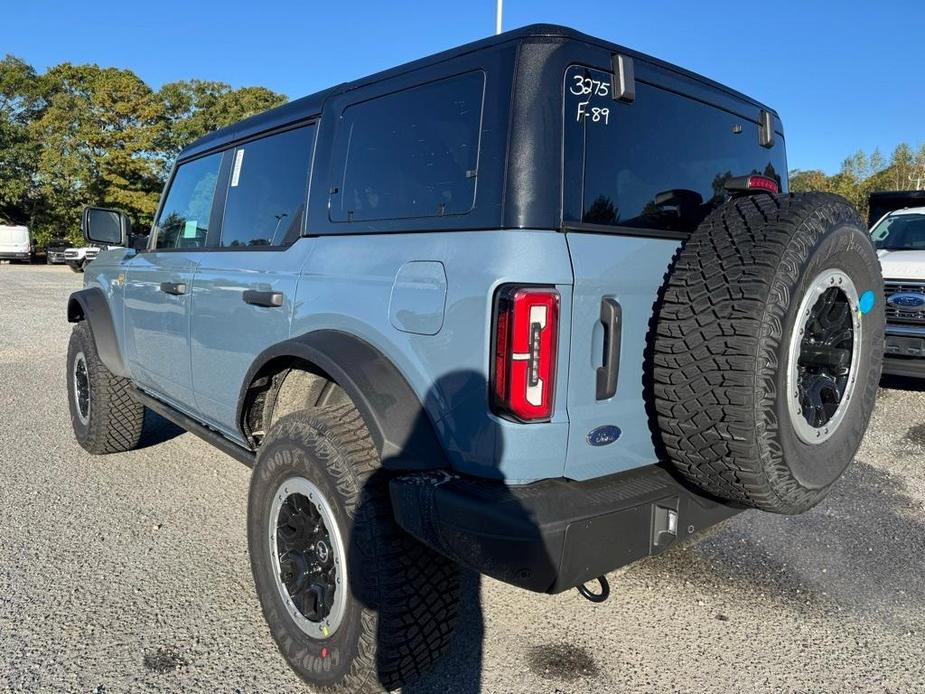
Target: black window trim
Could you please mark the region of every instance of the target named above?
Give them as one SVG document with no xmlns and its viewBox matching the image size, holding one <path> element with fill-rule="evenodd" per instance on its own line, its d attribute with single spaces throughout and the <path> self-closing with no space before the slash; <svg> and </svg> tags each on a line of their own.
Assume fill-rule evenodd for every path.
<svg viewBox="0 0 925 694">
<path fill-rule="evenodd" d="M 225 206 L 229 188 L 232 159 L 231 153 L 239 146 L 274 135 L 304 127 L 311 126 L 315 127 L 312 139 L 312 148 L 304 196 L 304 209 L 299 239 L 308 236 L 307 230 L 309 199 L 312 177 L 314 172 L 321 116 L 316 114 L 287 123 L 281 126 L 247 136 L 186 158 L 178 159 L 173 166 L 162 194 L 152 225 L 147 248 L 138 253 L 156 252 L 161 253 L 186 252 L 188 253 L 262 251 L 277 252 L 288 250 L 296 241 L 284 245 L 264 246 L 232 246 L 224 247 L 220 245 Z M 205 245 L 199 248 L 156 248 L 157 225 L 162 209 L 179 168 L 188 163 L 215 154 L 222 154 L 217 183 L 209 219 L 209 227 Z"/>
<path fill-rule="evenodd" d="M 394 95 L 419 89 L 474 73 L 479 73 L 482 79 L 481 96 L 476 154 L 473 196 L 469 208 L 463 212 L 457 212 L 440 215 L 434 214 L 357 220 L 353 219 L 333 219 L 331 216 L 334 192 L 329 192 L 327 203 L 327 222 L 332 225 L 340 225 L 375 224 L 385 222 L 402 222 L 435 219 L 459 218 L 471 213 L 477 206 L 483 139 L 488 74 L 484 67 L 474 67 L 449 74 L 440 76 L 428 80 L 412 83 L 381 94 L 377 94 L 343 104 L 334 117 L 337 123 L 337 128 L 333 134 L 333 151 L 343 151 L 344 157 L 340 167 L 337 167 L 338 162 L 332 162 L 332 169 L 331 173 L 335 173 L 335 167 L 343 171 L 347 165 L 347 155 L 349 151 L 349 144 L 352 133 L 343 142 L 344 115 L 348 109 Z M 342 188 L 344 175 L 335 174 L 332 181 L 332 188 Z M 342 194 L 342 190 L 337 191 Z"/>
</svg>

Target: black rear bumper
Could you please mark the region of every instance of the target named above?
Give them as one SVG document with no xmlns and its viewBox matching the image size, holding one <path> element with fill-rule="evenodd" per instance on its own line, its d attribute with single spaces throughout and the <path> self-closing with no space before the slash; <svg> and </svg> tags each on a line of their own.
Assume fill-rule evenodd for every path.
<svg viewBox="0 0 925 694">
<path fill-rule="evenodd" d="M 581 584 L 635 560 L 664 551 L 674 543 L 742 510 L 721 504 L 689 491 L 660 466 L 651 466 L 585 482 L 552 479 L 512 488 L 501 482 L 430 472 L 410 474 L 395 479 L 390 482 L 394 514 L 401 527 L 429 546 L 461 564 L 508 583 L 537 592 L 556 593 Z"/>
</svg>

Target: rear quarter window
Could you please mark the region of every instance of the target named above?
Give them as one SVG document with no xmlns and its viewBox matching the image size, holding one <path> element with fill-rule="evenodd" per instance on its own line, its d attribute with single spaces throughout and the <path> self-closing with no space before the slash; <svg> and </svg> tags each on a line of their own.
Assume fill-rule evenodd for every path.
<svg viewBox="0 0 925 694">
<path fill-rule="evenodd" d="M 331 222 L 349 222 L 430 217 L 465 214 L 474 207 L 485 77 L 482 71 L 475 71 L 349 105 L 342 114 L 336 151 L 345 153 L 329 210 Z"/>
<path fill-rule="evenodd" d="M 725 199 L 724 182 L 731 177 L 755 173 L 769 176 L 781 184 L 786 168 L 783 139 L 776 135 L 774 147 L 766 148 L 759 144 L 757 122 L 688 97 L 641 82 L 636 83 L 636 100 L 627 104 L 611 99 L 610 73 L 573 65 L 566 72 L 564 87 L 564 222 L 690 233 L 716 205 Z"/>
</svg>

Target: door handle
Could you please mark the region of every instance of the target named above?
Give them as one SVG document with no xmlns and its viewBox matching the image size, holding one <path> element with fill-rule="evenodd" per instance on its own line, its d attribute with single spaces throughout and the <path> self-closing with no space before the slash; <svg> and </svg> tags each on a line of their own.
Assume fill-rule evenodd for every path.
<svg viewBox="0 0 925 694">
<path fill-rule="evenodd" d="M 604 297 L 601 302 L 600 315 L 600 321 L 604 328 L 604 344 L 603 365 L 597 368 L 596 377 L 596 399 L 601 400 L 613 397 L 616 393 L 617 388 L 621 347 L 622 317 L 622 308 L 618 301 L 611 297 Z"/>
<path fill-rule="evenodd" d="M 187 291 L 187 284 L 182 282 L 162 282 L 160 285 L 160 291 L 172 295 L 184 295 Z"/>
<path fill-rule="evenodd" d="M 282 292 L 263 291 L 255 290 L 244 290 L 242 297 L 244 302 L 253 305 L 267 307 L 281 307 L 283 304 L 284 296 Z"/>
</svg>

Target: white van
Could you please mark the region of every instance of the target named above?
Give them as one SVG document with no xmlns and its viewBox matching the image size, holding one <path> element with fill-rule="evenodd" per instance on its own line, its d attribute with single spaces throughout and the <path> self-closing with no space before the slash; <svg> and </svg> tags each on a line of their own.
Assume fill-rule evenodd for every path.
<svg viewBox="0 0 925 694">
<path fill-rule="evenodd" d="M 30 233 L 26 226 L 12 226 L 0 225 L 0 260 L 18 260 L 31 262 L 33 249 Z"/>
</svg>

